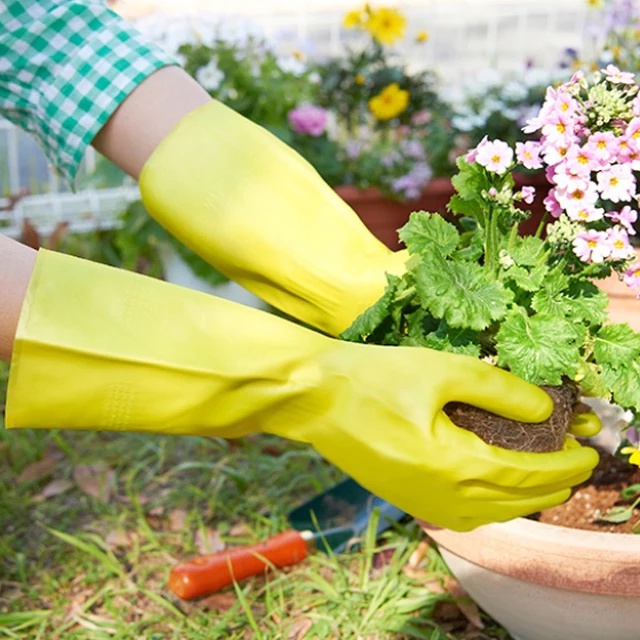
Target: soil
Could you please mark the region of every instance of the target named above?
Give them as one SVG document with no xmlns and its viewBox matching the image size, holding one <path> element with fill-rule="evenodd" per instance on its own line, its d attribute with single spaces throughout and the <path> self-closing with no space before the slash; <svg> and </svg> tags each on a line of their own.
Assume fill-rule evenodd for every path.
<svg viewBox="0 0 640 640">
<path fill-rule="evenodd" d="M 600 461 L 591 478 L 583 484 L 578 486 L 568 501 L 534 516 L 535 520 L 555 525 L 586 530 L 615 533 L 640 533 L 640 508 L 636 507 L 633 517 L 626 522 L 616 524 L 598 520 L 598 516 L 605 513 L 614 506 L 629 506 L 634 500 L 622 500 L 620 494 L 621 489 L 632 484 L 640 483 L 640 468 L 632 466 L 624 460 L 615 457 L 603 449 L 597 447 L 600 454 Z"/>
<path fill-rule="evenodd" d="M 473 432 L 489 444 L 516 451 L 537 452 L 548 452 L 557 451 L 562 448 L 573 414 L 578 408 L 576 387 L 570 383 L 557 387 L 541 386 L 554 400 L 554 411 L 550 418 L 543 422 L 533 424 L 509 420 L 474 406 L 456 402 L 447 404 L 444 409 L 453 423 L 460 427 Z"/>
</svg>

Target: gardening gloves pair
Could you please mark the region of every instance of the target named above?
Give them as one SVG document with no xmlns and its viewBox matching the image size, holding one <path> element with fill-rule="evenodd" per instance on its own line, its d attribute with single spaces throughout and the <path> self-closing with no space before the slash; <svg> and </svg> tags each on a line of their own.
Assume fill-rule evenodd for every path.
<svg viewBox="0 0 640 640">
<path fill-rule="evenodd" d="M 337 335 L 349 326 L 358 315 L 378 299 L 386 286 L 385 272 L 398 274 L 403 271 L 407 252 L 392 252 L 369 232 L 356 214 L 300 155 L 266 130 L 215 100 L 187 115 L 163 141 L 146 162 L 139 179 L 142 198 L 149 213 L 172 234 L 213 266 L 282 312 L 331 335 Z"/>
<path fill-rule="evenodd" d="M 10 373 L 6 419 L 7 427 L 85 429 L 233 437 L 262 432 L 307 443 L 369 490 L 418 518 L 452 529 L 467 530 L 492 521 L 502 521 L 543 509 L 566 500 L 571 487 L 587 479 L 598 459 L 593 449 L 578 447 L 550 454 L 522 454 L 487 445 L 473 434 L 453 425 L 442 409 L 450 400 L 470 403 L 517 420 L 544 420 L 551 411 L 551 398 L 541 390 L 478 359 L 415 347 L 390 347 L 356 344 L 331 338 L 274 315 L 145 276 L 42 249 L 38 255 L 19 321 Z"/>
</svg>

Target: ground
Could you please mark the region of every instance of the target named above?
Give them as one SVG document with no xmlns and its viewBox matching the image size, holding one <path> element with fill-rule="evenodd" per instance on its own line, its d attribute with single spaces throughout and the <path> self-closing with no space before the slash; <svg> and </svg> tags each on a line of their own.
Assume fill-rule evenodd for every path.
<svg viewBox="0 0 640 640">
<path fill-rule="evenodd" d="M 466 599 L 422 531 L 409 518 L 375 542 L 365 535 L 362 550 L 339 556 L 317 553 L 296 567 L 244 582 L 207 598 L 189 602 L 180 600 L 167 588 L 168 573 L 177 562 L 233 544 L 254 543 L 287 528 L 286 514 L 292 507 L 342 478 L 342 474 L 310 449 L 268 436 L 256 436 L 233 442 L 212 438 L 58 431 L 0 430 L 0 614 L 0 637 L 34 640 L 117 640 L 310 639 L 371 640 L 417 638 L 468 640 L 509 639 L 508 635 Z"/>
</svg>

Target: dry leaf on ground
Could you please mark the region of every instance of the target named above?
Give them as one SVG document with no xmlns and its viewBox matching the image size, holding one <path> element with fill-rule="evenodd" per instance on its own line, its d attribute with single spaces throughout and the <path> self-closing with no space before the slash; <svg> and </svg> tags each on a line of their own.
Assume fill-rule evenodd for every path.
<svg viewBox="0 0 640 640">
<path fill-rule="evenodd" d="M 62 457 L 60 453 L 53 451 L 41 459 L 27 465 L 18 476 L 16 479 L 17 484 L 21 484 L 41 479 L 51 474 L 56 468 Z"/>
<path fill-rule="evenodd" d="M 483 629 L 484 625 L 481 619 L 479 609 L 457 580 L 449 576 L 445 576 L 443 580 L 446 591 L 455 599 L 455 603 L 467 620 L 477 629 Z"/>
<path fill-rule="evenodd" d="M 114 471 L 105 465 L 97 464 L 95 465 L 79 465 L 73 468 L 73 478 L 82 492 L 103 502 L 109 502 L 115 493 L 115 475 Z"/>
<path fill-rule="evenodd" d="M 210 528 L 201 529 L 196 530 L 194 538 L 194 543 L 196 547 L 201 554 L 209 554 L 224 550 L 226 546 L 225 542 L 222 540 L 218 531 Z"/>
<path fill-rule="evenodd" d="M 185 526 L 188 514 L 186 510 L 182 509 L 173 509 L 169 514 L 169 530 L 172 532 L 178 532 L 183 530 Z"/>
</svg>

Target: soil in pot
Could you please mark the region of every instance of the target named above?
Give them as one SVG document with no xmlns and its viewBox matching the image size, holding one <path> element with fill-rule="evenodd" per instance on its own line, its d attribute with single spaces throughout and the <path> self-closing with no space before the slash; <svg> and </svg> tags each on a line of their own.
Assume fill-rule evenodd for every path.
<svg viewBox="0 0 640 640">
<path fill-rule="evenodd" d="M 600 447 L 596 447 L 600 455 L 600 461 L 590 479 L 577 487 L 568 501 L 531 517 L 533 519 L 550 524 L 572 528 L 602 532 L 634 534 L 640 532 L 640 509 L 636 508 L 635 515 L 626 522 L 614 523 L 599 520 L 599 515 L 604 514 L 614 507 L 620 506 L 629 507 L 634 500 L 623 500 L 620 493 L 623 488 L 640 482 L 640 468 L 631 465 L 626 461 L 616 457 Z"/>
</svg>

